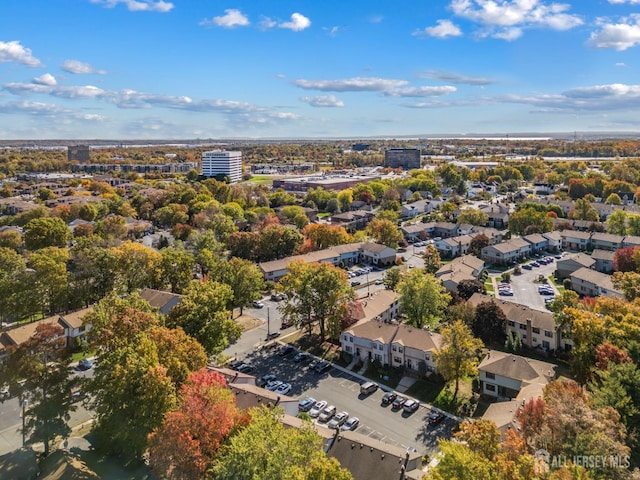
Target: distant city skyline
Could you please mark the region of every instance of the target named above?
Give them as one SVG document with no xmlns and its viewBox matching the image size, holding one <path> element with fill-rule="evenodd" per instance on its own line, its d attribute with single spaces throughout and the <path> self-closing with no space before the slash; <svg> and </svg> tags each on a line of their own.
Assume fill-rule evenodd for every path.
<svg viewBox="0 0 640 480">
<path fill-rule="evenodd" d="M 359 138 L 544 132 L 640 132 L 640 0 L 584 0 L 580 1 L 512 0 L 349 1 L 345 2 L 290 1 L 199 2 L 191 0 L 20 0 L 0 5 L 0 139 L 36 139 Z"/>
</svg>

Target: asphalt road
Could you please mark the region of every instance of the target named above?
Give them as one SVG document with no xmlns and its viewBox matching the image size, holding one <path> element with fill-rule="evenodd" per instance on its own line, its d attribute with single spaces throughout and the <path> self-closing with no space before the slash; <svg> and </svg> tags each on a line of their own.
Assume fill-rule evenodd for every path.
<svg viewBox="0 0 640 480">
<path fill-rule="evenodd" d="M 498 297 L 508 301 L 525 305 L 537 310 L 548 311 L 543 300 L 548 297 L 538 293 L 538 286 L 542 284 L 536 281 L 540 274 L 547 278 L 551 276 L 556 268 L 556 258 L 554 261 L 546 265 L 542 265 L 539 267 L 535 267 L 531 270 L 522 269 L 522 274 L 518 275 L 511 275 L 511 283 L 514 296 L 499 296 L 498 292 L 495 292 Z M 557 290 L 550 281 L 548 283 L 557 295 Z M 500 282 L 498 274 L 497 282 Z"/>
</svg>

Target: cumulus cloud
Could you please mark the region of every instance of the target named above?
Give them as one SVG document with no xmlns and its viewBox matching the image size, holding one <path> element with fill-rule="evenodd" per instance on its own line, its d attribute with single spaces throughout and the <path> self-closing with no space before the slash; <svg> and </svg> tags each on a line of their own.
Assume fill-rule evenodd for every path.
<svg viewBox="0 0 640 480">
<path fill-rule="evenodd" d="M 383 92 L 385 96 L 400 97 L 429 97 L 446 95 L 457 91 L 456 87 L 450 86 L 423 86 L 421 87 L 417 87 L 397 88 Z"/>
<path fill-rule="evenodd" d="M 66 60 L 61 67 L 61 69 L 69 73 L 74 74 L 98 74 L 102 75 L 106 74 L 106 71 L 97 69 L 91 66 L 90 64 L 76 60 Z"/>
<path fill-rule="evenodd" d="M 590 37 L 587 44 L 595 48 L 606 49 L 613 49 L 621 51 L 631 48 L 640 44 L 640 14 L 635 14 L 626 19 L 622 19 L 620 23 L 604 23 L 598 31 L 591 33 Z"/>
<path fill-rule="evenodd" d="M 42 66 L 41 62 L 33 56 L 31 50 L 21 45 L 19 41 L 12 41 L 6 42 L 0 41 L 0 63 L 7 62 L 13 62 L 18 63 L 32 67 Z"/>
<path fill-rule="evenodd" d="M 310 19 L 299 13 L 296 12 L 291 15 L 290 21 L 286 22 L 282 22 L 278 24 L 278 28 L 287 29 L 294 31 L 301 31 L 307 28 L 311 25 Z"/>
<path fill-rule="evenodd" d="M 455 73 L 435 70 L 429 70 L 423 77 L 436 79 L 456 84 L 461 84 L 483 86 L 495 83 L 493 80 L 485 77 L 476 77 L 463 75 Z"/>
<path fill-rule="evenodd" d="M 240 26 L 248 26 L 250 22 L 247 16 L 243 14 L 240 10 L 234 9 L 225 9 L 225 15 L 214 17 L 210 20 L 204 20 L 200 22 L 200 26 L 217 26 L 225 28 L 234 28 Z"/>
<path fill-rule="evenodd" d="M 128 10 L 136 12 L 139 11 L 145 11 L 166 13 L 173 9 L 174 5 L 173 3 L 162 1 L 164 0 L 90 0 L 92 3 L 102 5 L 107 8 L 113 8 L 120 4 L 125 5 Z"/>
<path fill-rule="evenodd" d="M 261 19 L 259 23 L 259 27 L 263 30 L 266 30 L 274 28 L 277 26 L 277 22 L 269 17 L 263 16 L 261 16 Z"/>
<path fill-rule="evenodd" d="M 579 16 L 567 13 L 571 5 L 559 3 L 545 3 L 540 0 L 452 0 L 450 4 L 451 9 L 455 15 L 481 25 L 486 30 L 480 35 L 509 41 L 519 38 L 525 29 L 537 27 L 562 31 L 571 29 L 585 23 Z"/>
<path fill-rule="evenodd" d="M 54 86 L 58 83 L 57 82 L 54 76 L 48 73 L 46 73 L 38 77 L 36 77 L 32 79 L 32 83 L 40 85 Z"/>
<path fill-rule="evenodd" d="M 296 80 L 292 83 L 301 88 L 311 90 L 330 91 L 345 92 L 349 91 L 353 92 L 358 91 L 383 91 L 401 87 L 409 83 L 405 80 L 387 79 L 371 77 L 354 77 L 354 78 L 330 80 L 310 80 L 302 79 Z"/>
<path fill-rule="evenodd" d="M 636 4 L 640 4 L 640 0 L 609 0 L 609 3 L 614 4 L 623 4 L 628 3 L 633 5 Z"/>
<path fill-rule="evenodd" d="M 462 32 L 459 27 L 449 20 L 441 19 L 437 21 L 437 25 L 432 27 L 427 27 L 423 30 L 415 31 L 412 35 L 421 37 L 428 36 L 439 38 L 443 39 L 449 37 L 461 36 Z"/>
<path fill-rule="evenodd" d="M 340 29 L 340 27 L 336 26 L 334 26 L 330 28 L 326 27 L 323 27 L 323 30 L 328 33 L 327 34 L 329 37 L 334 38 L 337 34 Z"/>
<path fill-rule="evenodd" d="M 317 96 L 313 97 L 309 96 L 304 96 L 299 98 L 300 101 L 307 103 L 311 106 L 316 107 L 344 107 L 344 102 L 333 95 L 327 95 L 325 96 Z"/>
<path fill-rule="evenodd" d="M 55 118 L 62 121 L 69 119 L 92 121 L 100 121 L 105 120 L 103 116 L 96 114 L 92 114 L 76 111 L 62 107 L 58 105 L 39 102 L 19 101 L 21 102 L 9 102 L 0 104 L 0 113 L 9 114 L 28 114 L 33 116 Z"/>
</svg>

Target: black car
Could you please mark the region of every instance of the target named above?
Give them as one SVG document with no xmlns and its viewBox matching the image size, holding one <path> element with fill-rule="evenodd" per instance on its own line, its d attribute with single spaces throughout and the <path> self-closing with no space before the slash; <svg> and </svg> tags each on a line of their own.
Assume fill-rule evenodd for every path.
<svg viewBox="0 0 640 480">
<path fill-rule="evenodd" d="M 310 356 L 310 354 L 306 352 L 299 352 L 293 357 L 294 362 L 299 363 L 304 362 L 309 360 Z"/>
<path fill-rule="evenodd" d="M 229 367 L 234 370 L 237 370 L 240 366 L 244 365 L 244 361 L 238 359 L 234 359 L 236 360 L 232 360 L 229 364 Z"/>
<path fill-rule="evenodd" d="M 296 349 L 291 345 L 285 345 L 278 351 L 278 355 L 282 356 L 286 356 L 293 352 Z"/>
<path fill-rule="evenodd" d="M 445 417 L 444 413 L 440 412 L 433 412 L 428 416 L 428 421 L 430 425 L 434 426 L 438 424 L 443 421 Z"/>
<path fill-rule="evenodd" d="M 352 288 L 353 287 L 361 285 L 361 282 L 357 281 L 352 281 L 351 284 Z"/>
<path fill-rule="evenodd" d="M 323 373 L 327 371 L 331 368 L 331 364 L 330 363 L 325 361 L 322 361 L 317 364 L 316 364 L 314 368 L 317 373 Z"/>
<path fill-rule="evenodd" d="M 407 397 L 397 396 L 394 400 L 392 404 L 392 408 L 395 409 L 400 409 L 404 405 L 407 400 Z"/>
<path fill-rule="evenodd" d="M 388 405 L 392 403 L 396 400 L 397 396 L 398 395 L 394 392 L 389 392 L 385 393 L 382 399 L 382 404 L 384 405 Z"/>
</svg>

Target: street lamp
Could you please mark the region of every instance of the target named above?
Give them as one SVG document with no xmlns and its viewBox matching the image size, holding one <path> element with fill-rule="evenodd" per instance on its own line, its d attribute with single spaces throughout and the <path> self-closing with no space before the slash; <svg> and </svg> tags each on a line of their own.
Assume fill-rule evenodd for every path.
<svg viewBox="0 0 640 480">
<path fill-rule="evenodd" d="M 267 307 L 267 340 L 269 339 L 270 329 L 270 307 Z"/>
<path fill-rule="evenodd" d="M 28 405 L 28 401 L 27 399 L 23 399 L 22 404 L 22 444 L 24 448 L 25 442 L 25 414 L 26 408 Z"/>
</svg>

